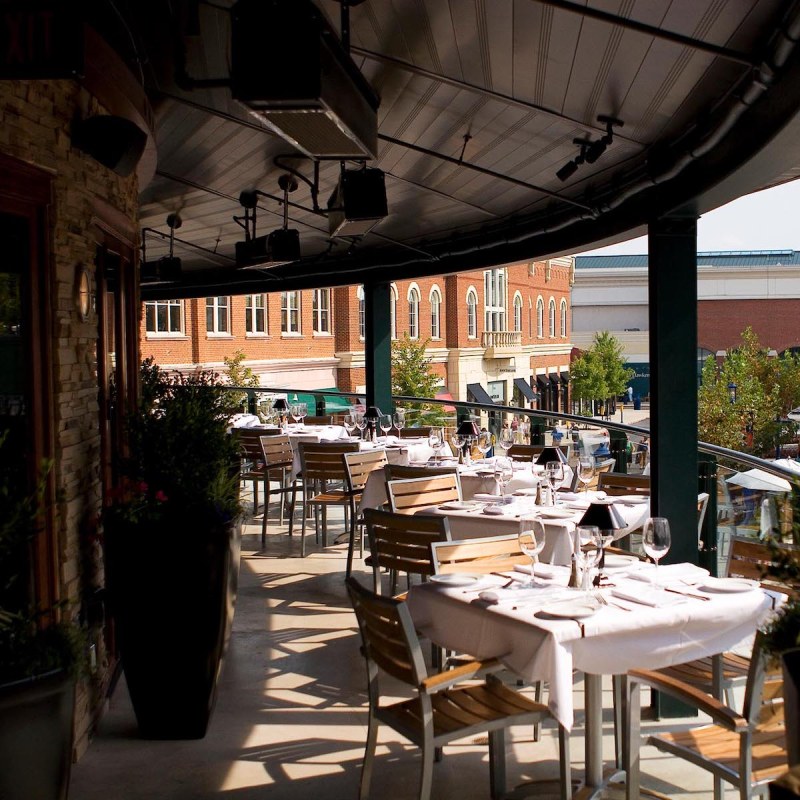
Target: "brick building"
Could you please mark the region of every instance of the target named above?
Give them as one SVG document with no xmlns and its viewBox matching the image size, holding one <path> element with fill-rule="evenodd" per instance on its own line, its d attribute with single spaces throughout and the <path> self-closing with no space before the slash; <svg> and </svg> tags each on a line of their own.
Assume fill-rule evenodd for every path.
<svg viewBox="0 0 800 800">
<path fill-rule="evenodd" d="M 391 284 L 392 336 L 428 340 L 427 353 L 444 391 L 457 400 L 483 400 L 485 391 L 496 403 L 566 409 L 570 348 L 570 291 L 574 270 L 572 258 L 560 258 Z M 361 286 L 240 296 L 145 302 L 140 331 L 142 356 L 152 355 L 163 367 L 185 370 L 198 366 L 221 370 L 224 357 L 241 350 L 263 386 L 307 390 L 332 388 L 355 393 L 364 392 L 364 300 Z"/>
<path fill-rule="evenodd" d="M 697 256 L 697 276 L 698 376 L 706 357 L 736 347 L 745 328 L 750 326 L 758 336 L 763 346 L 778 353 L 800 346 L 800 251 L 758 251 L 700 252 Z M 574 344 L 581 348 L 589 346 L 595 331 L 609 330 L 624 346 L 628 364 L 637 373 L 632 383 L 635 392 L 644 396 L 649 392 L 648 291 L 647 279 L 648 261 L 646 255 L 620 255 L 616 256 L 579 256 L 575 258 L 576 268 L 572 302 Z"/>
</svg>

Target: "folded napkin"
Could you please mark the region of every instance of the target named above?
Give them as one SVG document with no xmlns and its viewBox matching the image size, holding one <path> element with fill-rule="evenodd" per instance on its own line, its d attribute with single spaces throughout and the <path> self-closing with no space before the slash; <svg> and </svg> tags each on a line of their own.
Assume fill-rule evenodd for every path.
<svg viewBox="0 0 800 800">
<path fill-rule="evenodd" d="M 557 494 L 558 498 L 565 501 L 574 501 L 582 499 L 582 495 L 573 492 L 559 491 Z M 588 504 L 588 498 L 587 501 Z"/>
<path fill-rule="evenodd" d="M 620 586 L 612 588 L 612 595 L 619 598 L 650 607 L 666 607 L 682 603 L 687 602 L 687 598 L 677 594 L 671 594 L 659 589 Z"/>
<path fill-rule="evenodd" d="M 496 494 L 486 493 L 476 493 L 472 496 L 474 500 L 483 502 L 496 503 L 500 501 L 500 496 Z"/>
<path fill-rule="evenodd" d="M 687 581 L 694 582 L 702 580 L 709 576 L 709 570 L 690 563 L 679 563 L 660 566 L 658 567 L 657 574 L 659 583 L 666 584 L 679 581 L 683 582 Z M 639 581 L 651 582 L 653 579 L 654 569 L 632 572 L 629 577 Z"/>
<path fill-rule="evenodd" d="M 511 587 L 507 588 L 499 587 L 483 591 L 478 595 L 479 599 L 490 604 L 529 604 L 546 605 L 558 600 L 562 600 L 572 595 L 565 590 L 545 586 L 543 587 L 529 588 Z"/>
<path fill-rule="evenodd" d="M 541 564 L 537 563 L 535 569 L 535 574 L 536 578 L 548 579 L 566 575 L 569 573 L 569 568 L 557 565 L 545 564 Z M 530 576 L 532 573 L 531 565 L 519 564 L 514 566 L 514 571 Z"/>
<path fill-rule="evenodd" d="M 491 505 L 483 508 L 483 513 L 490 515 L 504 515 L 510 511 L 510 506 L 502 505 Z"/>
</svg>

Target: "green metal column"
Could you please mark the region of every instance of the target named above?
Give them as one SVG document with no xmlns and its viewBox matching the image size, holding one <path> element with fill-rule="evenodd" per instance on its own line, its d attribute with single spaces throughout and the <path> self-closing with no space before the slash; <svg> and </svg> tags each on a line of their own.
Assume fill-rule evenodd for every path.
<svg viewBox="0 0 800 800">
<path fill-rule="evenodd" d="M 698 562 L 697 531 L 698 460 L 697 451 L 697 278 L 696 217 L 672 216 L 651 222 L 648 231 L 649 338 L 651 381 L 651 513 L 669 519 L 672 536 L 671 548 L 664 562 Z"/>
<path fill-rule="evenodd" d="M 391 321 L 390 286 L 386 283 L 366 283 L 364 287 L 365 309 L 365 376 L 367 405 L 377 406 L 385 413 L 391 413 L 393 408 L 391 386 Z"/>
</svg>

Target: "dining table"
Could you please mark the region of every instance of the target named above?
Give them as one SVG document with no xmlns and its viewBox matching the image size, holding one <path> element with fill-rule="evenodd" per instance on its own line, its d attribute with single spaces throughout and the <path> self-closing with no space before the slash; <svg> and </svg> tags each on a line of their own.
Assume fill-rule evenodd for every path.
<svg viewBox="0 0 800 800">
<path fill-rule="evenodd" d="M 525 682 L 544 681 L 549 685 L 548 705 L 555 718 L 569 731 L 574 725 L 573 671 L 583 672 L 585 690 L 586 786 L 603 786 L 601 681 L 604 675 L 623 676 L 630 668 L 655 669 L 725 652 L 750 637 L 775 605 L 775 599 L 754 581 L 734 584 L 708 575 L 708 571 L 690 563 L 659 566 L 657 584 L 654 566 L 632 559 L 609 570 L 609 583 L 589 591 L 568 588 L 569 569 L 552 564 L 536 567 L 536 587 L 519 588 L 524 566 L 516 567 L 514 572 L 486 575 L 460 574 L 433 576 L 430 581 L 411 587 L 407 601 L 416 629 L 439 646 L 481 659 L 496 658 Z"/>
</svg>

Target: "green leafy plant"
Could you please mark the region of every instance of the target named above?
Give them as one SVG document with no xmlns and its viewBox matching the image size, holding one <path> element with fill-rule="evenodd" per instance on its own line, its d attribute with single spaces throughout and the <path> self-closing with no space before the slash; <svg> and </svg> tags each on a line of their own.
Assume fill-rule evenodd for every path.
<svg viewBox="0 0 800 800">
<path fill-rule="evenodd" d="M 255 374 L 251 368 L 243 364 L 246 358 L 245 353 L 241 350 L 237 350 L 233 355 L 224 357 L 223 361 L 225 365 L 225 373 L 230 385 L 235 386 L 255 388 L 259 388 L 260 384 L 259 376 Z M 247 394 L 243 392 L 232 392 L 231 395 L 235 403 L 240 407 L 245 406 L 247 399 Z"/>
<path fill-rule="evenodd" d="M 764 629 L 766 636 L 766 645 L 769 651 L 777 655 L 788 650 L 800 647 L 800 551 L 779 546 L 774 540 L 769 540 L 769 545 L 772 562 L 765 572 L 764 577 L 768 580 L 774 581 L 789 589 L 791 593 L 788 598 Z"/>
<path fill-rule="evenodd" d="M 66 603 L 50 609 L 36 609 L 30 585 L 31 544 L 41 524 L 48 474 L 53 464 L 49 462 L 42 463 L 35 487 L 30 489 L 23 471 L 19 470 L 19 454 L 11 451 L 7 432 L 0 436 L 0 684 L 37 676 L 56 669 L 64 669 L 75 674 L 83 663 L 84 639 L 80 627 L 68 620 Z"/>
<path fill-rule="evenodd" d="M 433 398 L 440 387 L 440 379 L 433 371 L 431 361 L 425 353 L 429 340 L 420 341 L 411 339 L 406 333 L 403 338 L 392 341 L 392 394 L 425 398 Z M 416 425 L 442 425 L 446 423 L 447 416 L 438 404 L 406 404 L 406 409 L 409 413 L 407 422 Z"/>
<path fill-rule="evenodd" d="M 168 521 L 173 522 L 176 533 L 190 530 L 192 525 L 211 519 L 227 524 L 241 514 L 237 466 L 239 455 L 237 443 L 229 433 L 229 419 L 237 410 L 236 401 L 226 389 L 220 376 L 210 371 L 198 371 L 188 375 L 163 372 L 150 358 L 141 367 L 141 399 L 138 409 L 128 420 L 130 456 L 123 461 L 123 471 L 128 481 L 104 516 L 107 522 L 142 523 Z"/>
</svg>

